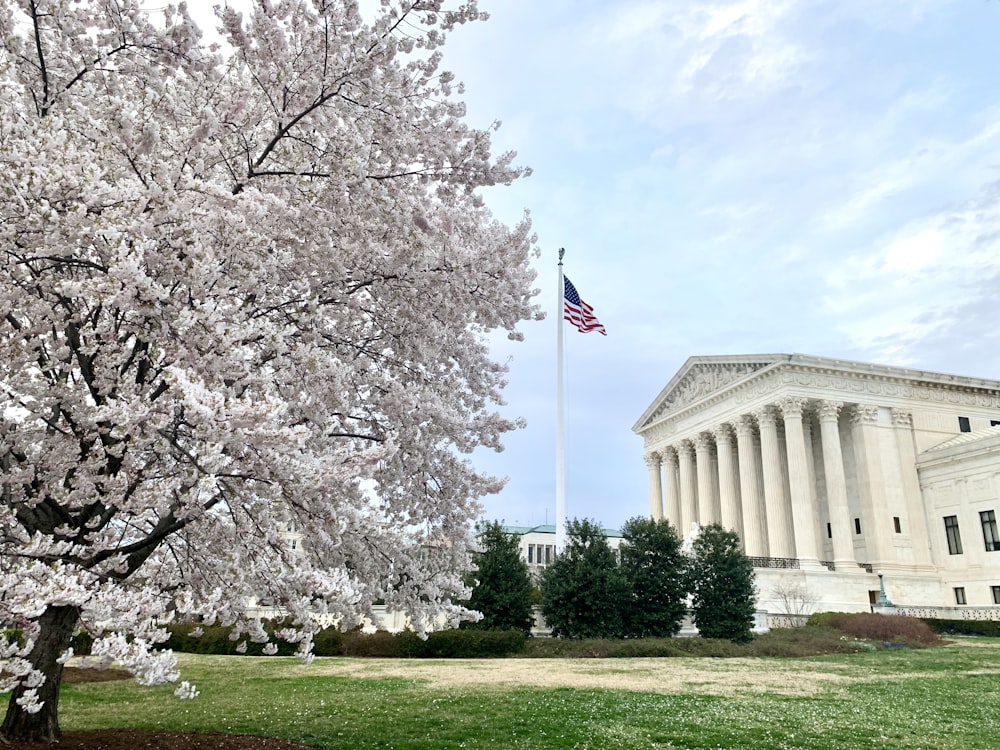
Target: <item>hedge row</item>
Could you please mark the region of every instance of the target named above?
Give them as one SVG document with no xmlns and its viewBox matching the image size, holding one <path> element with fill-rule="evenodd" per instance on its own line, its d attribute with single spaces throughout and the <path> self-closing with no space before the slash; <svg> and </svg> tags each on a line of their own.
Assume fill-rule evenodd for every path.
<svg viewBox="0 0 1000 750">
<path fill-rule="evenodd" d="M 1000 621 L 986 620 L 962 620 L 927 618 L 920 618 L 936 632 L 945 635 L 964 635 L 994 637 L 1000 637 Z"/>
<path fill-rule="evenodd" d="M 327 628 L 314 635 L 313 653 L 318 656 L 356 656 L 410 658 L 481 658 L 506 656 L 524 651 L 526 638 L 522 631 L 496 631 L 448 630 L 430 633 L 424 641 L 409 630 L 396 634 L 380 631 L 370 634 L 355 630 L 344 633 L 334 628 Z M 230 640 L 231 628 L 218 626 L 209 627 L 201 626 L 203 633 L 197 638 L 190 634 L 198 626 L 191 624 L 175 624 L 168 626 L 171 636 L 161 647 L 180 652 L 223 655 L 263 655 L 264 644 L 251 642 L 247 637 L 240 640 L 245 644 L 245 652 L 236 651 L 239 641 Z M 298 645 L 275 638 L 271 638 L 277 649 L 276 655 L 287 656 L 295 653 Z M 272 625 L 265 623 L 265 629 L 273 635 Z"/>
</svg>

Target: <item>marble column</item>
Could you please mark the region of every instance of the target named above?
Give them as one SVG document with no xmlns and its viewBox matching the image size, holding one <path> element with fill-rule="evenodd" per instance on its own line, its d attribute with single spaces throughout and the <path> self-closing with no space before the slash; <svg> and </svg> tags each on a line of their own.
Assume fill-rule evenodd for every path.
<svg viewBox="0 0 1000 750">
<path fill-rule="evenodd" d="M 809 480 L 809 457 L 806 446 L 803 422 L 803 409 L 807 399 L 796 397 L 786 397 L 779 402 L 784 421 L 790 495 L 790 504 L 792 527 L 791 531 L 797 556 L 802 567 L 818 568 L 819 558 L 817 540 L 818 523 L 813 513 L 813 488 Z"/>
<path fill-rule="evenodd" d="M 676 449 L 671 446 L 664 449 L 661 454 L 664 494 L 664 506 L 665 516 L 675 529 L 681 530 L 681 513 L 680 496 L 678 484 L 678 455 Z"/>
<path fill-rule="evenodd" d="M 819 404 L 818 412 L 828 508 L 829 509 L 835 569 L 839 571 L 849 571 L 857 569 L 853 546 L 853 541 L 839 426 L 839 414 L 844 403 L 835 401 L 824 401 Z"/>
<path fill-rule="evenodd" d="M 698 491 L 698 520 L 701 525 L 707 525 L 720 522 L 714 490 L 712 455 L 713 442 L 709 433 L 699 433 L 695 438 L 696 464 Z"/>
<path fill-rule="evenodd" d="M 735 531 L 743 539 L 743 532 L 742 513 L 740 505 L 739 488 L 739 482 L 735 467 L 732 425 L 722 424 L 714 430 L 718 460 L 720 509 L 720 523 L 726 529 Z"/>
<path fill-rule="evenodd" d="M 764 488 L 764 496 L 767 519 L 768 545 L 771 557 L 784 558 L 795 558 L 795 551 L 791 531 L 791 523 L 787 500 L 784 493 L 784 483 L 777 429 L 776 414 L 773 406 L 765 406 L 754 413 L 760 429 Z"/>
<path fill-rule="evenodd" d="M 855 439 L 855 454 L 857 460 L 862 519 L 862 531 L 867 551 L 867 561 L 876 567 L 895 562 L 895 556 L 886 542 L 893 530 L 887 502 L 882 453 L 879 437 L 878 406 L 869 404 L 856 404 L 851 413 Z"/>
<path fill-rule="evenodd" d="M 766 515 L 760 489 L 761 483 L 754 434 L 754 421 L 749 415 L 739 416 L 735 423 L 737 442 L 739 473 L 739 489 L 743 522 L 743 542 L 746 555 L 754 557 L 768 557 Z"/>
<path fill-rule="evenodd" d="M 649 452 L 644 457 L 648 470 L 650 513 L 652 519 L 656 521 L 662 520 L 664 516 L 663 497 L 663 490 L 661 476 L 661 454 L 657 452 Z"/>
<path fill-rule="evenodd" d="M 679 529 L 682 538 L 687 538 L 691 531 L 692 524 L 698 521 L 697 489 L 695 476 L 694 457 L 694 447 L 690 440 L 683 440 L 677 447 L 679 462 L 679 477 L 681 504 L 681 525 Z"/>
<path fill-rule="evenodd" d="M 891 415 L 902 480 L 902 489 L 905 497 L 906 517 L 903 522 L 909 527 L 902 530 L 909 535 L 912 548 L 914 565 L 927 566 L 932 564 L 930 543 L 916 466 L 916 450 L 912 427 L 912 413 L 899 409 L 891 409 Z"/>
</svg>

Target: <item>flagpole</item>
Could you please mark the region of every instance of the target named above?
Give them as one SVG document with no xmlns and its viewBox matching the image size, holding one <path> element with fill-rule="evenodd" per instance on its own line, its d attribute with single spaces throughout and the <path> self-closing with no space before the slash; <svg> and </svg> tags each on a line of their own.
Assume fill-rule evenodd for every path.
<svg viewBox="0 0 1000 750">
<path fill-rule="evenodd" d="M 564 328 L 563 320 L 565 291 L 562 259 L 565 252 L 564 248 L 559 248 L 558 258 L 557 339 L 557 422 L 556 445 L 556 509 L 555 513 L 556 539 L 556 551 L 561 554 L 565 548 L 566 522 L 565 475 L 565 433 L 563 344 Z"/>
</svg>

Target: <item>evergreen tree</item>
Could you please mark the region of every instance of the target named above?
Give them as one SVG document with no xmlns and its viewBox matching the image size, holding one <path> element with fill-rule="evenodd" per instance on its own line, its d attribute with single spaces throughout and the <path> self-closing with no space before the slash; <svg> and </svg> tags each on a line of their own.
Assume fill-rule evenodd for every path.
<svg viewBox="0 0 1000 750">
<path fill-rule="evenodd" d="M 623 528 L 623 543 L 620 549 L 622 575 L 630 590 L 630 596 L 624 612 L 624 633 L 630 637 L 669 637 L 677 634 L 686 611 L 687 582 L 686 559 L 681 550 L 682 539 L 668 521 L 638 517 L 628 520 Z"/>
<path fill-rule="evenodd" d="M 594 521 L 573 519 L 567 523 L 567 547 L 544 572 L 542 578 L 542 607 L 545 618 L 554 636 L 573 638 L 602 638 L 621 637 L 623 633 L 622 613 L 628 599 L 628 589 L 603 530 Z"/>
<path fill-rule="evenodd" d="M 755 609 L 755 595 L 754 574 L 752 563 L 741 550 L 738 537 L 734 532 L 725 530 L 717 523 L 702 528 L 693 545 L 691 567 L 694 619 L 702 637 L 723 638 L 736 642 L 750 641 Z"/>
<path fill-rule="evenodd" d="M 499 522 L 495 521 L 477 526 L 479 550 L 472 555 L 477 569 L 472 573 L 472 593 L 467 606 L 483 614 L 483 619 L 476 623 L 464 622 L 461 627 L 496 630 L 515 629 L 529 632 L 533 623 L 532 608 L 532 584 L 527 565 L 520 556 L 520 540 L 517 535 L 505 532 Z"/>
</svg>

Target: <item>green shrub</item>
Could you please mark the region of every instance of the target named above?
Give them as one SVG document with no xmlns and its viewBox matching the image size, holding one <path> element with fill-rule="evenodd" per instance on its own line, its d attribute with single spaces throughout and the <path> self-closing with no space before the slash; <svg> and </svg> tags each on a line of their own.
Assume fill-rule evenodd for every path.
<svg viewBox="0 0 1000 750">
<path fill-rule="evenodd" d="M 74 633 L 70 642 L 70 647 L 73 648 L 74 654 L 78 656 L 86 656 L 91 654 L 92 647 L 94 638 L 92 634 L 87 631 L 80 631 Z"/>
<path fill-rule="evenodd" d="M 23 647 L 24 643 L 23 636 L 23 632 L 21 628 L 13 627 L 2 629 L 2 634 L 5 639 L 18 643 L 19 647 Z"/>
<path fill-rule="evenodd" d="M 851 614 L 849 613 L 828 611 L 826 612 L 820 612 L 811 614 L 808 618 L 806 623 L 806 627 L 812 627 L 816 626 L 823 627 L 830 627 L 830 620 L 835 617 Z"/>
<path fill-rule="evenodd" d="M 921 618 L 929 627 L 939 634 L 996 637 L 1000 637 L 1000 621 L 992 620 L 962 620 L 927 618 Z"/>
<path fill-rule="evenodd" d="M 244 635 L 238 640 L 231 639 L 232 627 L 226 626 L 206 626 L 193 623 L 172 623 L 166 627 L 170 635 L 166 642 L 160 644 L 160 648 L 189 653 L 220 655 L 245 655 L 258 656 L 263 655 L 264 643 L 254 643 Z M 293 655 L 299 646 L 274 637 L 274 630 L 282 628 L 285 624 L 268 621 L 265 625 L 265 629 L 271 637 L 272 643 L 278 648 L 275 655 L 286 656 Z M 246 643 L 245 652 L 238 651 L 237 647 L 241 641 Z M 198 627 L 204 632 L 199 636 L 191 635 Z"/>
<path fill-rule="evenodd" d="M 445 630 L 430 633 L 421 650 L 420 656 L 434 658 L 475 658 L 500 657 L 523 652 L 527 636 L 520 630 Z"/>
<path fill-rule="evenodd" d="M 343 656 L 344 640 L 345 634 L 335 627 L 328 627 L 314 634 L 313 643 L 313 653 L 317 656 Z"/>
</svg>

